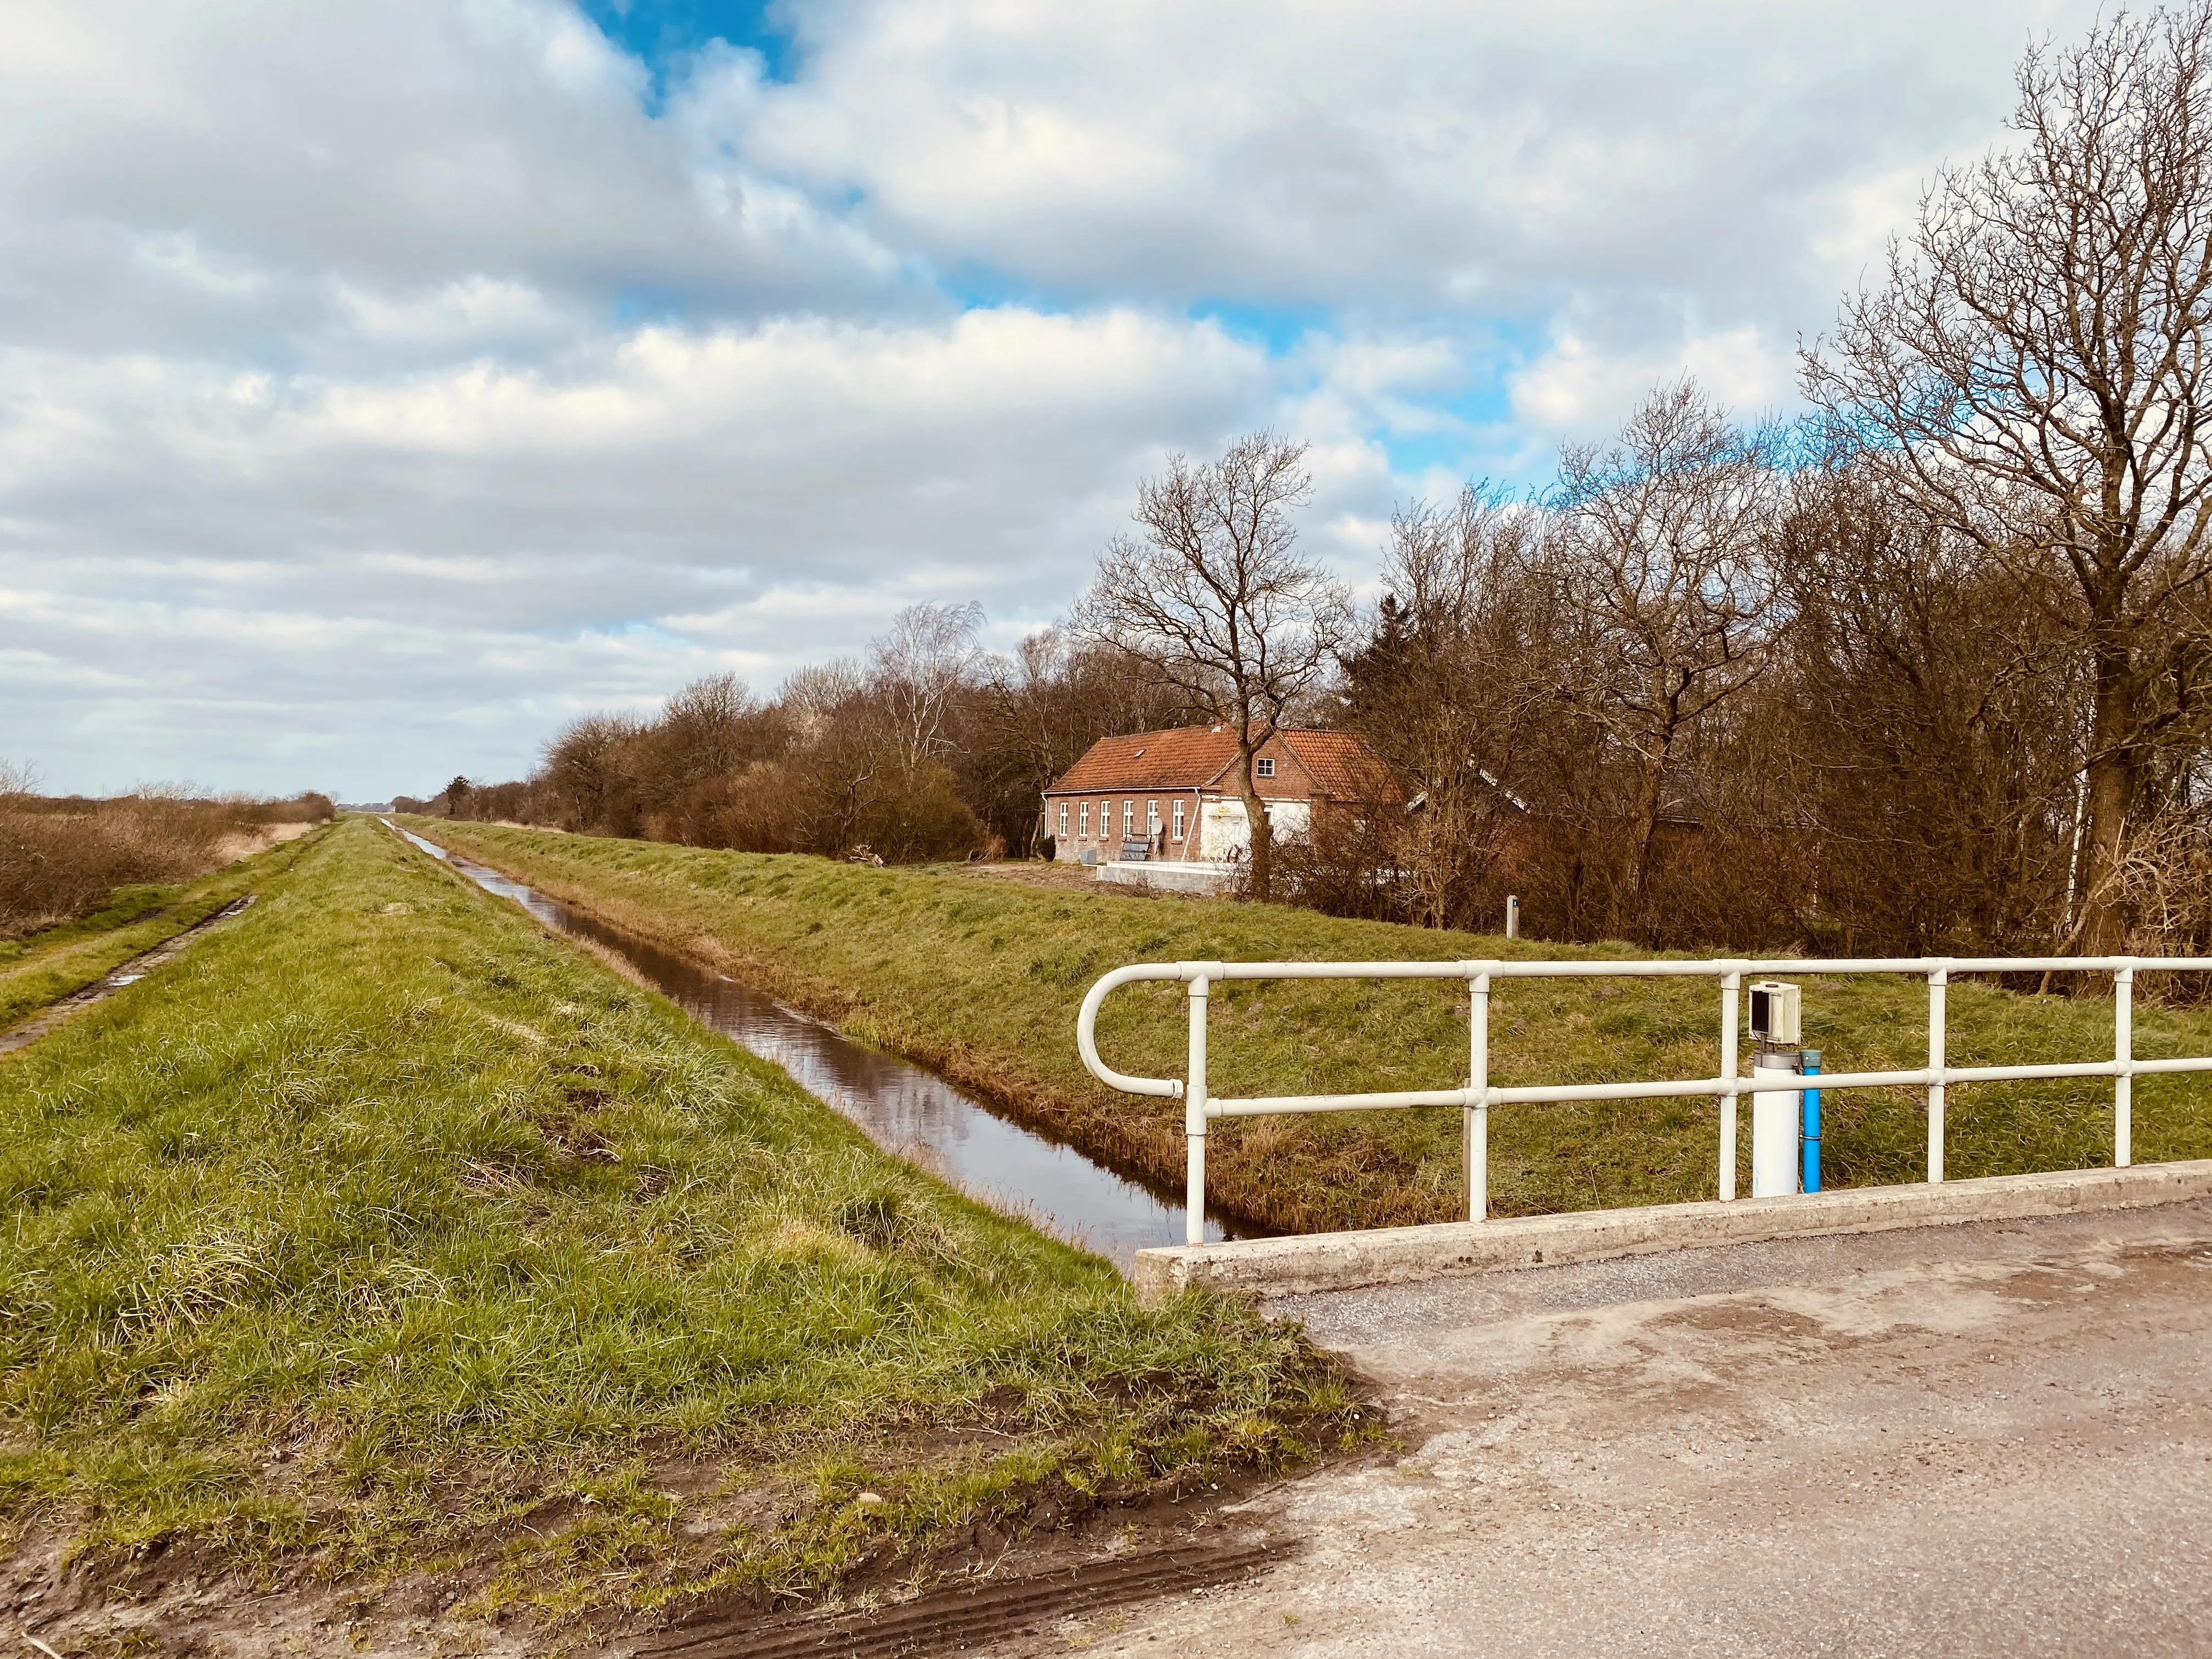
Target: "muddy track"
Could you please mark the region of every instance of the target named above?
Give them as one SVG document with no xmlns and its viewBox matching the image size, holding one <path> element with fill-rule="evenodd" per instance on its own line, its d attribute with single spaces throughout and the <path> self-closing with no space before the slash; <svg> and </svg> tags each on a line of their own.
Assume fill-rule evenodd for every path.
<svg viewBox="0 0 2212 1659">
<path fill-rule="evenodd" d="M 1264 1571 L 1293 1552 L 1290 1540 L 1246 1540 L 1153 1550 L 1080 1565 L 936 1590 L 884 1611 L 813 1614 L 763 1626 L 755 1614 L 706 1619 L 669 1631 L 629 1650 L 635 1659 L 802 1659 L 802 1656 L 834 1653 L 844 1659 L 902 1659 L 907 1656 L 971 1649 L 1045 1622 L 1087 1611 L 1241 1580 Z"/>
<path fill-rule="evenodd" d="M 248 893 L 158 945 L 120 964 L 102 979 L 61 1000 L 0 1035 L 0 1054 L 27 1046 L 71 1017 L 174 961 L 204 933 L 250 908 L 258 896 Z"/>
</svg>

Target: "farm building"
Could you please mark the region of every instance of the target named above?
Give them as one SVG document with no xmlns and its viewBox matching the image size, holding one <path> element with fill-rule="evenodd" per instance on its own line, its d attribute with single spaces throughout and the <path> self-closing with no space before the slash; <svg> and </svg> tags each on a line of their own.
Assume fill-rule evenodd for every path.
<svg viewBox="0 0 2212 1659">
<path fill-rule="evenodd" d="M 1230 726 L 1184 727 L 1102 738 L 1044 793 L 1045 828 L 1059 861 L 1103 864 L 1123 860 L 1224 863 L 1249 848 L 1249 829 L 1237 769 L 1237 742 Z M 1294 729 L 1276 732 L 1259 750 L 1255 780 L 1278 840 L 1297 838 L 1310 830 L 1316 811 L 1352 808 L 1390 795 L 1382 768 L 1362 742 L 1348 732 Z"/>
</svg>

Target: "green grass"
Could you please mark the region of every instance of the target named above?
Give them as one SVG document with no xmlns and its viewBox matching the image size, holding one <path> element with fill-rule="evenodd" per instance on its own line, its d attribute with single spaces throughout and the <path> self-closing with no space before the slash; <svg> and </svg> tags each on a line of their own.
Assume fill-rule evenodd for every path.
<svg viewBox="0 0 2212 1659">
<path fill-rule="evenodd" d="M 1013 1529 L 1036 1494 L 1122 1491 L 1193 1469 L 1281 1462 L 1354 1431 L 1347 1394 L 1285 1328 L 1195 1294 L 1146 1312 L 1107 1265 L 977 1205 L 874 1148 L 795 1085 L 360 817 L 304 844 L 252 909 L 167 968 L 0 1063 L 0 1184 L 12 1223 L 0 1242 L 0 1501 L 16 1524 L 43 1516 L 94 1553 L 178 1535 L 337 1571 L 448 1562 L 486 1613 L 526 1603 L 555 1616 L 733 1587 L 767 1597 L 816 1593 L 865 1564 L 913 1565 L 983 1516 Z"/>
<path fill-rule="evenodd" d="M 196 881 L 163 885 L 137 885 L 118 889 L 100 912 L 0 945 L 0 1030 L 101 979 L 128 960 L 184 933 L 258 884 L 274 872 L 288 870 L 316 831 L 307 838 L 281 843 Z"/>
<path fill-rule="evenodd" d="M 1179 1105 L 1110 1092 L 1083 1073 L 1073 1046 L 1074 1014 L 1085 988 L 1109 967 L 1147 960 L 1492 958 L 1646 954 L 1626 946 L 1566 947 L 1339 919 L 1281 907 L 1168 901 L 1036 887 L 957 870 L 876 870 L 799 857 L 750 855 L 466 823 L 422 823 L 418 829 L 617 923 L 704 957 L 839 1020 L 848 1033 L 928 1064 L 1108 1161 L 1177 1187 L 1184 1158 Z M 1455 982 L 1241 982 L 1218 988 L 1210 1013 L 1210 1086 L 1222 1096 L 1457 1086 L 1467 1067 L 1466 988 Z M 1462 1173 L 1456 1112 L 1326 1114 L 1217 1124 L 1209 1150 L 1210 1192 L 1240 1215 L 1285 1231 L 1437 1220 L 1455 1214 Z M 1491 1113 L 1492 1210 L 1511 1215 L 1713 1196 L 1718 1109 L 1702 1100 L 1502 1108 Z M 1493 996 L 1492 1080 L 1502 1085 L 1714 1074 L 1717 994 L 1708 982 L 1620 980 L 1506 982 Z M 2111 1163 L 2109 1081 L 1955 1087 L 1948 1109 L 1947 1174 L 1956 1177 Z M 1950 989 L 1949 1057 L 1954 1065 L 2110 1057 L 2110 1000 L 2023 997 L 1965 981 Z M 1872 976 L 1806 984 L 1807 1037 L 1832 1072 L 1925 1064 L 1925 982 Z M 1826 1185 L 1883 1184 L 1924 1176 L 1925 1122 L 1916 1096 L 1888 1091 L 1829 1094 L 1824 1103 Z M 1180 986 L 1152 985 L 1118 992 L 1100 1018 L 1101 1050 L 1124 1071 L 1180 1076 L 1186 1030 Z M 2212 1079 L 2138 1079 L 2134 1138 L 2137 1162 L 2212 1156 Z M 2138 1006 L 2137 1054 L 2212 1054 L 2212 1015 Z M 1747 1109 L 1738 1167 L 1749 1170 Z"/>
</svg>

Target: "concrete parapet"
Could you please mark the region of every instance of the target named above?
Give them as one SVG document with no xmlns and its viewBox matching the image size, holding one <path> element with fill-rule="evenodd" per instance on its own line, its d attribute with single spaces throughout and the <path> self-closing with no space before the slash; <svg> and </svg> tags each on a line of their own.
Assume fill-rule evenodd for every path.
<svg viewBox="0 0 2212 1659">
<path fill-rule="evenodd" d="M 1172 892 L 1213 895 L 1226 890 L 1234 882 L 1234 866 L 1213 862 L 1116 860 L 1098 866 L 1096 879 L 1103 883 Z"/>
<path fill-rule="evenodd" d="M 1150 1305 L 1192 1284 L 1220 1291 L 1282 1296 L 1778 1239 L 2148 1206 L 2212 1196 L 2212 1159 L 2130 1167 L 2048 1172 L 1722 1202 L 1711 1201 L 1152 1249 L 1136 1252 L 1133 1278 L 1140 1299 Z"/>
</svg>

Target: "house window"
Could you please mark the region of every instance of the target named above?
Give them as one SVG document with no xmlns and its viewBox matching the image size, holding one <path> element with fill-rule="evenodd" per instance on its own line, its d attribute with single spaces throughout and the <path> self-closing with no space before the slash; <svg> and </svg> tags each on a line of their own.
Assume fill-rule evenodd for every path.
<svg viewBox="0 0 2212 1659">
<path fill-rule="evenodd" d="M 1147 839 L 1157 838 L 1160 829 L 1160 815 L 1157 800 L 1147 800 Z"/>
<path fill-rule="evenodd" d="M 1256 776 L 1262 778 L 1273 778 L 1275 775 L 1275 763 L 1273 757 L 1261 757 L 1257 760 L 1255 765 Z"/>
<path fill-rule="evenodd" d="M 1059 802 L 1058 815 L 1058 834 L 1062 836 L 1067 836 L 1069 823 L 1069 805 L 1065 801 Z"/>
<path fill-rule="evenodd" d="M 1173 805 L 1172 826 L 1172 838 L 1179 842 L 1184 839 L 1185 827 L 1185 802 L 1178 799 Z"/>
<path fill-rule="evenodd" d="M 1124 799 L 1122 812 L 1122 833 L 1125 840 L 1133 836 L 1134 823 L 1134 801 Z"/>
<path fill-rule="evenodd" d="M 1089 838 L 1091 832 L 1091 804 L 1087 800 L 1079 804 L 1079 814 L 1080 833 L 1083 837 Z"/>
</svg>

